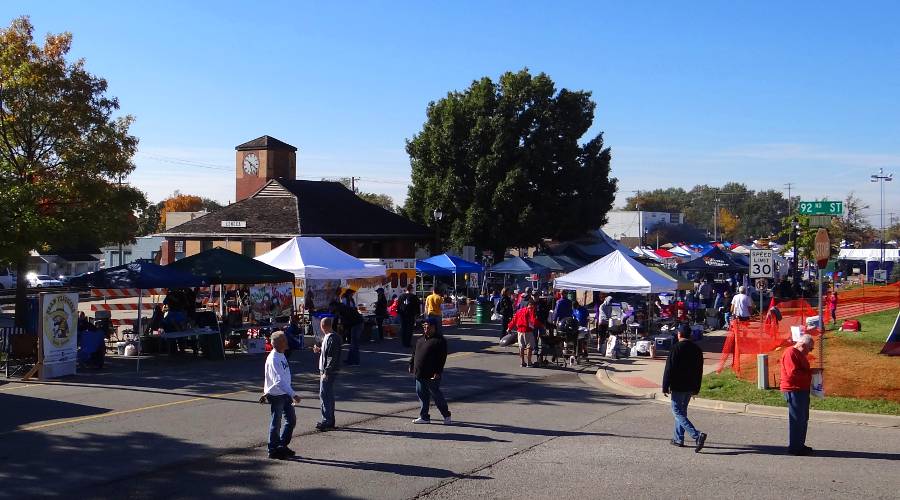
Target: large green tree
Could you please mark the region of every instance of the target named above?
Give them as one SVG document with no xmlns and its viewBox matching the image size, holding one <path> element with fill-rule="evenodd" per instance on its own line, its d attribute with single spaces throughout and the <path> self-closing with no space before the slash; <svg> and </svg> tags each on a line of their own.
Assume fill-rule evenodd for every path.
<svg viewBox="0 0 900 500">
<path fill-rule="evenodd" d="M 432 213 L 438 207 L 444 212 L 441 231 L 451 246 L 472 245 L 502 253 L 507 248 L 539 244 L 544 238 L 563 239 L 577 237 L 604 224 L 616 191 L 616 179 L 609 176 L 611 151 L 604 146 L 602 132 L 581 143 L 593 123 L 595 105 L 589 92 L 558 89 L 547 74 L 533 75 L 527 69 L 503 74 L 497 82 L 485 77 L 472 83 L 466 90 L 453 92 L 427 106 L 427 119 L 421 131 L 406 143 L 412 169 L 412 180 L 403 212 L 412 219 L 433 226 Z"/>
<path fill-rule="evenodd" d="M 138 140 L 128 132 L 132 117 L 112 117 L 119 106 L 115 98 L 107 96 L 107 81 L 86 71 L 83 60 L 68 62 L 65 57 L 71 46 L 71 34 L 48 35 L 42 46 L 34 42 L 32 25 L 27 17 L 20 17 L 0 32 L 0 228 L 0 260 L 14 263 L 23 278 L 29 251 L 80 244 L 95 246 L 105 243 L 125 242 L 133 238 L 138 223 L 134 213 L 145 206 L 146 200 L 140 191 L 118 181 L 133 170 L 132 159 Z M 17 294 L 17 321 L 24 322 L 25 279 L 19 279 Z"/>
</svg>

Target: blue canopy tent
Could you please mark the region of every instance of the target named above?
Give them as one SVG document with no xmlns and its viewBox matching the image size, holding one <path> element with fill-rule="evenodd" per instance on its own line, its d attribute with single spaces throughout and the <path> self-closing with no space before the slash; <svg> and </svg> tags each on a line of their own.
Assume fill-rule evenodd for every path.
<svg viewBox="0 0 900 500">
<path fill-rule="evenodd" d="M 527 258 L 517 257 L 510 257 L 490 268 L 490 273 L 500 274 L 504 274 L 504 285 L 505 287 L 507 275 L 521 276 L 526 275 L 549 275 L 550 269 Z"/>
<path fill-rule="evenodd" d="M 443 268 L 427 262 L 420 260 L 416 260 L 416 270 L 418 273 L 431 275 L 436 276 L 449 276 L 453 274 L 453 272 Z"/>
<path fill-rule="evenodd" d="M 134 262 L 71 278 L 70 286 L 109 289 L 136 289 L 140 290 L 156 288 L 181 288 L 209 286 L 209 282 L 202 278 L 173 268 L 145 262 Z M 138 313 L 135 331 L 140 336 L 142 329 L 142 299 L 143 293 L 138 293 Z M 140 369 L 140 356 L 137 356 L 137 369 Z"/>
<path fill-rule="evenodd" d="M 457 275 L 461 273 L 483 273 L 483 266 L 479 264 L 465 260 L 461 258 L 444 253 L 421 261 L 422 263 L 437 267 L 445 270 L 454 276 L 454 290 L 456 287 Z M 418 271 L 418 262 L 417 269 Z"/>
</svg>

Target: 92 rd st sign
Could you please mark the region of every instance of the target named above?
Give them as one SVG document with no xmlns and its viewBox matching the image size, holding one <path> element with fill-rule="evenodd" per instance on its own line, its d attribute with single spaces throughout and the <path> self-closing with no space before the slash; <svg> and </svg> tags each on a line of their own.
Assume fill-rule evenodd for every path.
<svg viewBox="0 0 900 500">
<path fill-rule="evenodd" d="M 798 206 L 798 212 L 803 215 L 818 215 L 843 216 L 843 201 L 801 201 Z"/>
<path fill-rule="evenodd" d="M 774 278 L 774 251 L 770 249 L 751 249 L 750 254 L 750 263 L 749 276 L 751 279 L 760 278 Z"/>
</svg>

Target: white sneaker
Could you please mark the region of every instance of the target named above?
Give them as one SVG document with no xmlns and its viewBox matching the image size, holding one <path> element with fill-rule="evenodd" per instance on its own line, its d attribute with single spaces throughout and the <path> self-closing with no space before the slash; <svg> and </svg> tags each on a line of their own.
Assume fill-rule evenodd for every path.
<svg viewBox="0 0 900 500">
<path fill-rule="evenodd" d="M 417 418 L 411 422 L 414 424 L 429 424 L 432 422 L 429 420 L 427 420 L 420 417 L 421 418 Z"/>
<path fill-rule="evenodd" d="M 443 418 L 443 424 L 446 425 L 450 425 L 452 424 L 451 417 L 448 416 Z"/>
</svg>

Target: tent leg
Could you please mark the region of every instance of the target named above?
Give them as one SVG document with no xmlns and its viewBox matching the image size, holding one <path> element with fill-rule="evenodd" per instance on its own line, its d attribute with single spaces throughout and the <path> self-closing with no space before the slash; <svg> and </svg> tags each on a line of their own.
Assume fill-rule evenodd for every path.
<svg viewBox="0 0 900 500">
<path fill-rule="evenodd" d="M 141 331 L 142 323 L 141 325 L 142 313 L 142 305 L 143 289 L 139 290 L 138 303 L 138 315 L 136 324 L 137 346 L 138 347 L 137 354 L 136 372 L 140 372 L 140 362 L 142 354 L 142 351 L 140 343 L 141 341 Z"/>
</svg>

